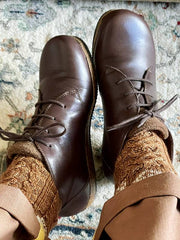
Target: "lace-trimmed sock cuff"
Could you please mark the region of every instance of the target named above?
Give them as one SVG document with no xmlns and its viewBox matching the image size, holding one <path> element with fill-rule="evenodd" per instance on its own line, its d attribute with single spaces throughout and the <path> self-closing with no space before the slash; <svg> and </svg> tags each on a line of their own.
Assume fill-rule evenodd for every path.
<svg viewBox="0 0 180 240">
<path fill-rule="evenodd" d="M 155 132 L 151 131 L 145 130 L 138 132 L 131 137 L 126 143 L 121 153 L 116 160 L 114 176 L 115 184 L 115 194 L 122 190 L 134 183 L 155 175 L 168 172 L 176 173 L 171 162 L 166 146 L 162 138 L 158 136 Z"/>
</svg>

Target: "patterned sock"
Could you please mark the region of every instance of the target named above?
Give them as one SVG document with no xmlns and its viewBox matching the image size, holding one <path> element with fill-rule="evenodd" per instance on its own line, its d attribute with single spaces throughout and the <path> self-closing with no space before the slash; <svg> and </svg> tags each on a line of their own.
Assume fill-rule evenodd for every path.
<svg viewBox="0 0 180 240">
<path fill-rule="evenodd" d="M 127 141 L 121 153 L 118 157 L 115 166 L 114 178 L 115 182 L 115 194 L 129 186 L 134 183 L 155 175 L 163 173 L 168 172 L 176 173 L 173 167 L 165 144 L 162 138 L 153 131 L 145 130 L 138 131 L 131 136 Z"/>
<path fill-rule="evenodd" d="M 57 223 L 58 215 L 60 210 L 61 204 L 59 197 L 58 192 L 50 174 L 44 166 L 42 162 L 32 157 L 16 156 L 5 172 L 0 176 L 0 183 L 5 184 L 9 186 L 19 188 L 30 202 L 39 221 L 43 227 L 47 236 L 52 227 Z"/>
</svg>

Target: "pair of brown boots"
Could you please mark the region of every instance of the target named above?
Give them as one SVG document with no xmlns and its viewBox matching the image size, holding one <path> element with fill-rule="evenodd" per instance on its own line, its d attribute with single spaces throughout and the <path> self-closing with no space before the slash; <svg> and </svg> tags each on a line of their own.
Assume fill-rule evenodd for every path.
<svg viewBox="0 0 180 240">
<path fill-rule="evenodd" d="M 16 142 L 8 151 L 8 161 L 10 165 L 6 171 L 1 177 L 1 187 L 11 193 L 16 189 L 20 189 L 33 207 L 32 220 L 36 215 L 43 226 L 46 237 L 57 220 L 58 215 L 69 216 L 78 213 L 87 207 L 93 200 L 95 193 L 95 173 L 90 141 L 90 122 L 96 99 L 97 79 L 103 102 L 104 118 L 104 135 L 102 152 L 104 172 L 108 178 L 114 176 L 117 193 L 133 183 L 151 176 L 165 172 L 174 172 L 171 162 L 173 155 L 173 145 L 171 135 L 159 114 L 177 99 L 177 95 L 162 107 L 157 109 L 155 73 L 155 54 L 154 45 L 151 33 L 143 17 L 127 10 L 116 10 L 105 13 L 98 22 L 93 41 L 93 57 L 96 73 L 94 69 L 90 54 L 84 42 L 77 37 L 59 36 L 52 39 L 45 46 L 42 54 L 40 66 L 40 83 L 39 100 L 36 105 L 35 113 L 30 124 L 25 129 L 23 135 L 18 135 L 0 130 L 1 137 L 5 140 L 11 140 Z M 16 215 L 18 203 L 14 208 L 3 204 L 3 199 L 0 199 L 0 208 L 5 209 L 21 223 L 26 233 L 26 237 L 21 239 L 27 239 L 27 235 L 31 238 L 36 238 L 39 232 L 39 226 L 37 221 L 31 222 L 22 214 Z"/>
</svg>

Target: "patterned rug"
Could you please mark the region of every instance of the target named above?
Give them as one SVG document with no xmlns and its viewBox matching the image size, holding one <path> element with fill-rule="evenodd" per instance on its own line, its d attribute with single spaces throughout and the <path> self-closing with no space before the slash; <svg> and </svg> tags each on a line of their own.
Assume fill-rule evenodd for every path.
<svg viewBox="0 0 180 240">
<path fill-rule="evenodd" d="M 37 100 L 38 86 L 38 78 L 39 62 L 42 49 L 46 42 L 55 35 L 66 34 L 78 36 L 84 40 L 91 49 L 93 34 L 98 19 L 106 10 L 122 8 L 133 10 L 137 13 L 143 14 L 151 28 L 155 41 L 157 56 L 157 79 L 158 97 L 162 99 L 163 104 L 176 93 L 180 93 L 180 4 L 176 3 L 155 3 L 121 2 L 118 0 L 84 1 L 68 0 L 50 1 L 36 0 L 28 1 L 24 0 L 14 1 L 0 0 L 0 113 L 0 126 L 4 129 L 19 133 L 21 133 L 33 114 L 34 109 L 34 105 Z M 92 121 L 91 133 L 93 149 L 96 163 L 97 183 L 97 194 L 93 205 L 83 212 L 75 216 L 59 219 L 58 225 L 54 228 L 50 234 L 52 240 L 62 239 L 91 240 L 98 223 L 103 203 L 113 195 L 114 187 L 103 175 L 100 158 L 103 127 L 103 114 L 100 96 L 98 96 L 97 102 Z M 168 109 L 163 115 L 169 128 L 172 132 L 175 140 L 175 159 L 174 164 L 176 169 L 180 174 L 180 107 L 179 99 L 175 104 Z M 0 167 L 1 173 L 5 168 L 5 160 L 7 144 L 1 140 L 0 149 Z"/>
</svg>

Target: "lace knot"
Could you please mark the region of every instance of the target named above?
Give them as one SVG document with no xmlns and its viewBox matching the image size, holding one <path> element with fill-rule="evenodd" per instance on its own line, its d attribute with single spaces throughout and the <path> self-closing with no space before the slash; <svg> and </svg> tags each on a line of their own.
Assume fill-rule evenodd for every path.
<svg viewBox="0 0 180 240">
<path fill-rule="evenodd" d="M 152 110 L 147 111 L 149 110 L 145 110 L 144 113 L 148 115 L 150 117 L 156 117 L 156 113 Z"/>
<path fill-rule="evenodd" d="M 34 142 L 34 140 L 30 134 L 29 132 L 25 132 L 24 135 L 25 138 L 31 142 Z"/>
</svg>

